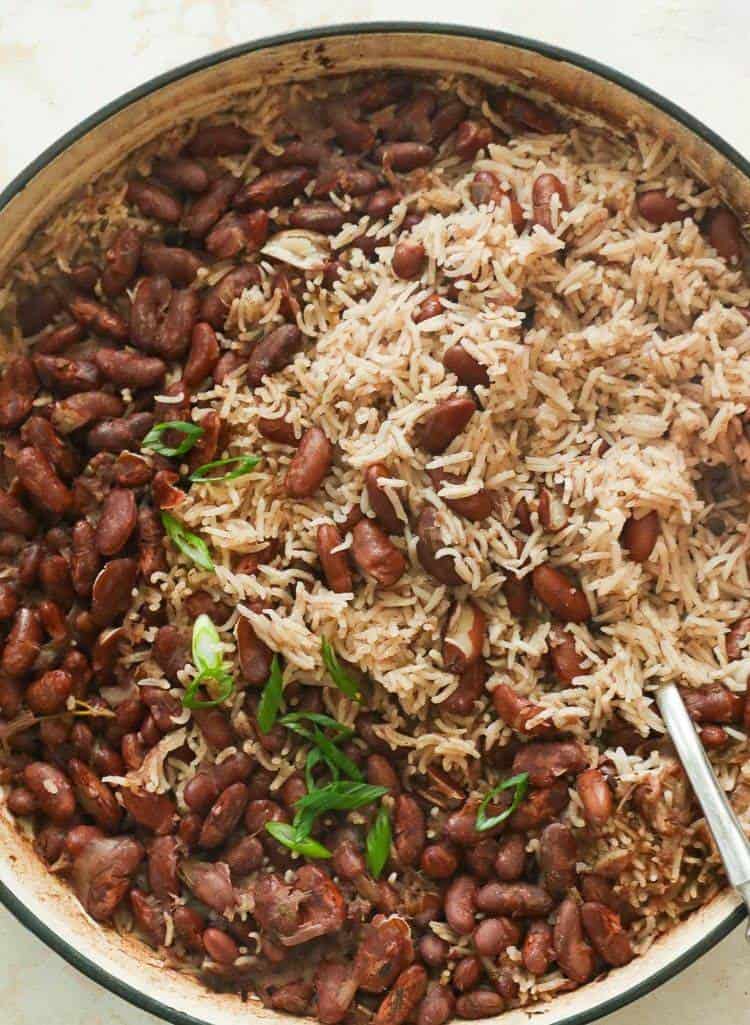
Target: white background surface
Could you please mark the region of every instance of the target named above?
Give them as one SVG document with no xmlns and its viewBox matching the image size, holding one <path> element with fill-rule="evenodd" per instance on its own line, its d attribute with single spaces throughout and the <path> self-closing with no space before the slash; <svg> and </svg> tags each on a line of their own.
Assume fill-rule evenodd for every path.
<svg viewBox="0 0 750 1025">
<path fill-rule="evenodd" d="M 457 22 L 513 32 L 572 49 L 625 72 L 683 106 L 750 158 L 750 59 L 750 0 L 460 0 L 217 0 L 0 0 L 0 188 L 52 141 L 103 104 L 154 75 L 213 50 L 269 34 L 336 22 L 399 19 Z M 70 968 L 0 909 L 0 1023 L 13 1025 L 155 1025 L 155 1019 L 109 995 Z M 606 1019 L 607 1025 L 750 1025 L 750 951 L 738 930 L 703 959 L 657 992 Z"/>
</svg>

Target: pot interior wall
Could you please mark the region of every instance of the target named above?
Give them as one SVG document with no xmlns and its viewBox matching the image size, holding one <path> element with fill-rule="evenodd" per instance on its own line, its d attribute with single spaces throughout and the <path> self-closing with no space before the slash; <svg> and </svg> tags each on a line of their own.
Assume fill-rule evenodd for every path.
<svg viewBox="0 0 750 1025">
<path fill-rule="evenodd" d="M 470 73 L 494 83 L 509 77 L 553 94 L 559 101 L 622 127 L 637 123 L 676 143 L 689 164 L 703 180 L 718 186 L 738 212 L 750 211 L 750 182 L 716 150 L 665 113 L 613 83 L 571 64 L 497 41 L 434 32 L 380 31 L 282 43 L 236 56 L 180 78 L 135 101 L 96 125 L 56 156 L 9 202 L 0 216 L 0 276 L 21 250 L 32 232 L 84 186 L 114 166 L 132 150 L 184 118 L 204 115 L 235 101 L 242 94 L 273 82 L 345 73 L 364 69 L 403 68 Z M 58 937 L 45 937 L 61 952 L 64 945 L 83 956 L 85 969 L 125 995 L 128 987 L 145 995 L 145 1008 L 180 1020 L 225 1025 L 255 1020 L 293 1023 L 296 1019 L 242 1003 L 236 997 L 210 994 L 184 976 L 164 971 L 144 946 L 135 947 L 87 919 L 66 887 L 45 871 L 7 818 L 0 817 L 0 882 L 25 906 L 27 923 L 38 929 L 34 916 Z M 533 1015 L 539 1025 L 594 1019 L 600 1006 L 634 988 L 642 988 L 715 930 L 719 932 L 739 904 L 733 895 L 724 894 L 656 944 L 647 956 L 576 993 L 567 994 Z M 502 1016 L 503 1025 L 529 1023 L 529 1014 L 519 1011 Z M 147 1003 L 155 999 L 163 1008 Z"/>
</svg>

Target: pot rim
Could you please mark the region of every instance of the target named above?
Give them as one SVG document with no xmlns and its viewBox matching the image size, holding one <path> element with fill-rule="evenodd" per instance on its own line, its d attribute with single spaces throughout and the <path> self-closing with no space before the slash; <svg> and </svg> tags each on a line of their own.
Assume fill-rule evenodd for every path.
<svg viewBox="0 0 750 1025">
<path fill-rule="evenodd" d="M 16 195 L 47 165 L 88 132 L 128 106 L 167 85 L 225 61 L 257 51 L 290 44 L 343 36 L 382 34 L 430 34 L 480 39 L 528 51 L 575 66 L 615 84 L 658 108 L 709 144 L 750 179 L 750 161 L 704 123 L 656 91 L 612 67 L 567 49 L 516 34 L 452 23 L 413 21 L 370 21 L 361 23 L 334 24 L 272 35 L 217 50 L 153 77 L 99 108 L 57 139 L 15 176 L 0 193 L 0 214 Z M 85 976 L 136 1007 L 174 1025 L 206 1025 L 205 1021 L 170 1006 L 118 978 L 76 949 L 42 920 L 8 887 L 0 881 L 0 903 L 29 931 Z M 726 937 L 747 915 L 746 905 L 740 904 L 707 933 L 662 968 L 617 995 L 602 1000 L 586 1010 L 571 1014 L 559 1020 L 556 1025 L 587 1025 L 633 1002 L 673 978 Z"/>
</svg>

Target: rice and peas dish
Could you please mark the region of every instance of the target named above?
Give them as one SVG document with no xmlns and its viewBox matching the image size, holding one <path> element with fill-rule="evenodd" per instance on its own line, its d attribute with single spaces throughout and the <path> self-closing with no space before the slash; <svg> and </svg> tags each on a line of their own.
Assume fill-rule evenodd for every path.
<svg viewBox="0 0 750 1025">
<path fill-rule="evenodd" d="M 179 125 L 87 190 L 37 233 L 0 290 L 5 369 L 1 383 L 0 768 L 5 806 L 49 868 L 69 881 L 89 917 L 145 941 L 167 965 L 218 989 L 324 1022 L 436 1025 L 548 1000 L 628 962 L 725 886 L 720 864 L 652 700 L 659 684 L 677 682 L 721 780 L 741 817 L 750 808 L 747 593 L 750 360 L 750 301 L 739 222 L 714 191 L 688 175 L 668 142 L 582 123 L 544 99 L 467 80 L 390 74 L 253 90 L 220 116 Z"/>
</svg>

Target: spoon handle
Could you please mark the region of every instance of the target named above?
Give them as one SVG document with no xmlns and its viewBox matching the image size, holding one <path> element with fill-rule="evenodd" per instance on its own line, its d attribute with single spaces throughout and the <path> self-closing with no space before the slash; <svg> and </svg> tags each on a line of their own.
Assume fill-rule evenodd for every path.
<svg viewBox="0 0 750 1025">
<path fill-rule="evenodd" d="M 657 704 L 704 815 L 722 859 L 730 884 L 738 889 L 750 911 L 750 844 L 735 813 L 718 781 L 676 686 L 670 683 L 660 688 L 656 696 Z M 750 942 L 750 925 L 746 937 Z"/>
</svg>

